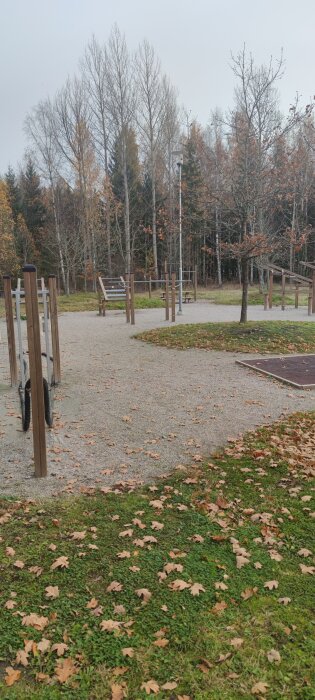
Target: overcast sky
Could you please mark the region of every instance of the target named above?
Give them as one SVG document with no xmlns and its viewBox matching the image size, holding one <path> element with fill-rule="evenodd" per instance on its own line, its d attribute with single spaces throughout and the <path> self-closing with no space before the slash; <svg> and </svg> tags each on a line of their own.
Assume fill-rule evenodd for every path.
<svg viewBox="0 0 315 700">
<path fill-rule="evenodd" d="M 286 73 L 279 84 L 282 110 L 287 111 L 297 91 L 301 94 L 303 103 L 307 103 L 315 91 L 314 52 L 315 0 L 32 0 L 1 0 L 0 48 L 1 93 L 0 110 L 0 173 L 5 173 L 9 163 L 15 168 L 22 160 L 27 143 L 23 130 L 24 119 L 29 110 L 41 99 L 53 95 L 63 84 L 66 78 L 77 70 L 78 61 L 93 33 L 100 43 L 106 41 L 114 22 L 125 33 L 128 45 L 132 51 L 146 37 L 153 45 L 161 60 L 163 68 L 179 91 L 179 100 L 202 124 L 206 124 L 210 113 L 216 107 L 226 110 L 233 103 L 233 76 L 229 66 L 231 51 L 235 53 L 245 44 L 258 63 L 267 62 L 271 55 L 279 57 L 282 46 L 286 63 Z"/>
</svg>

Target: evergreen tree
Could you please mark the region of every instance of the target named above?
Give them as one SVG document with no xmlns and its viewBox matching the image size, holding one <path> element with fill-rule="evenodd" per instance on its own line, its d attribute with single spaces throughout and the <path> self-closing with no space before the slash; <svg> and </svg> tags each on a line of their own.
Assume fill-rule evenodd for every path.
<svg viewBox="0 0 315 700">
<path fill-rule="evenodd" d="M 14 233 L 14 222 L 12 210 L 10 204 L 8 189 L 4 181 L 0 181 L 0 272 L 1 276 L 5 274 L 10 274 L 15 275 L 18 270 L 18 261 L 15 248 Z"/>
<path fill-rule="evenodd" d="M 22 202 L 21 209 L 27 228 L 31 235 L 35 246 L 38 251 L 41 250 L 44 234 L 44 227 L 46 216 L 46 209 L 43 200 L 43 195 L 40 183 L 40 179 L 37 173 L 34 165 L 32 159 L 28 156 L 25 171 L 21 173 L 21 181 Z"/>
</svg>

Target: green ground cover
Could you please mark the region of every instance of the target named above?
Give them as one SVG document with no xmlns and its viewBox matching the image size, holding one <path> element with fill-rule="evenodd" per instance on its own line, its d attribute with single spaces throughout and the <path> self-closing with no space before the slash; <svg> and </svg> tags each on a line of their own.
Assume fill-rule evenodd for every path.
<svg viewBox="0 0 315 700">
<path fill-rule="evenodd" d="M 312 323 L 304 322 L 270 321 L 254 322 L 243 324 L 234 322 L 226 323 L 210 323 L 178 325 L 167 328 L 154 329 L 136 335 L 137 339 L 167 347 L 185 350 L 191 348 L 239 352 L 292 354 L 293 353 L 307 353 L 315 351 L 315 329 Z"/>
<path fill-rule="evenodd" d="M 174 475 L 127 494 L 127 486 L 120 484 L 110 493 L 92 491 L 79 496 L 40 502 L 0 500 L 1 539 L 0 544 L 0 697 L 6 700 L 105 699 L 236 700 L 254 698 L 308 700 L 314 698 L 314 509 L 314 414 L 299 415 L 231 442 L 227 450 L 206 461 L 197 453 L 190 469 L 179 468 Z"/>
</svg>

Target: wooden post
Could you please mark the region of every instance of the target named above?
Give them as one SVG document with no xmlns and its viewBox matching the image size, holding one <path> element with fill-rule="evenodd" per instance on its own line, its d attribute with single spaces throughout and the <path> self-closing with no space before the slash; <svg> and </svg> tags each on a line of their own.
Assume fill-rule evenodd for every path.
<svg viewBox="0 0 315 700">
<path fill-rule="evenodd" d="M 272 309 L 273 303 L 273 271 L 272 269 L 269 273 L 269 309 Z"/>
<path fill-rule="evenodd" d="M 309 285 L 308 303 L 308 315 L 310 316 L 312 313 L 312 303 L 313 297 L 312 288 L 312 284 Z"/>
<path fill-rule="evenodd" d="M 295 307 L 297 310 L 299 303 L 299 286 L 298 282 L 296 282 L 295 289 Z"/>
<path fill-rule="evenodd" d="M 47 476 L 47 466 L 44 401 L 41 352 L 40 329 L 38 307 L 38 300 L 36 276 L 36 267 L 32 265 L 25 265 L 23 269 L 24 275 L 25 302 L 26 308 L 29 358 L 31 389 L 32 421 L 33 423 L 33 440 L 35 472 L 35 477 L 43 477 Z"/>
<path fill-rule="evenodd" d="M 130 277 L 128 273 L 126 275 L 125 287 L 126 291 L 126 322 L 130 324 Z"/>
<path fill-rule="evenodd" d="M 15 341 L 14 322 L 12 304 L 11 283 L 11 279 L 9 275 L 5 275 L 3 278 L 4 289 L 5 309 L 6 316 L 7 336 L 9 359 L 10 369 L 11 385 L 14 386 L 18 384 L 18 377 L 16 353 Z"/>
<path fill-rule="evenodd" d="M 131 325 L 135 325 L 135 319 L 134 292 L 134 274 L 130 274 L 130 319 Z"/>
<path fill-rule="evenodd" d="M 173 272 L 171 276 L 171 322 L 175 322 L 176 302 L 176 282 L 175 273 Z"/>
<path fill-rule="evenodd" d="M 151 300 L 152 292 L 152 279 L 150 275 L 149 280 L 149 297 Z"/>
<path fill-rule="evenodd" d="M 166 258 L 164 261 L 164 271 L 165 279 L 168 272 L 168 262 Z"/>
<path fill-rule="evenodd" d="M 194 269 L 194 300 L 196 303 L 197 299 L 197 264 Z"/>
<path fill-rule="evenodd" d="M 54 379 L 55 384 L 59 384 L 61 380 L 60 346 L 59 341 L 58 315 L 57 300 L 57 293 L 56 278 L 53 274 L 48 277 L 49 301 L 51 330 L 52 348 L 53 359 Z"/>
<path fill-rule="evenodd" d="M 281 282 L 282 290 L 282 294 L 281 309 L 284 310 L 285 310 L 285 276 L 283 272 L 282 273 Z"/>
<path fill-rule="evenodd" d="M 264 310 L 267 310 L 268 308 L 268 295 L 266 292 L 264 295 Z"/>
<path fill-rule="evenodd" d="M 315 313 L 315 270 L 313 270 L 312 279 L 312 313 Z"/>
<path fill-rule="evenodd" d="M 166 273 L 165 278 L 165 320 L 168 321 L 169 321 L 169 275 L 170 274 Z"/>
</svg>

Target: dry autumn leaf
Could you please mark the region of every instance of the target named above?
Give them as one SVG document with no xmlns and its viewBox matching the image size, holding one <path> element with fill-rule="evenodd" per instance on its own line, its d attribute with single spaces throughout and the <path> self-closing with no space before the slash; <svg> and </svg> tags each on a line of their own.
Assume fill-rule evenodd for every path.
<svg viewBox="0 0 315 700">
<path fill-rule="evenodd" d="M 161 686 L 161 689 L 166 690 L 174 690 L 177 686 L 178 685 L 177 682 L 173 681 L 169 681 L 171 682 L 167 682 Z"/>
<path fill-rule="evenodd" d="M 51 644 L 50 640 L 46 639 L 47 638 L 42 638 L 42 640 L 38 643 L 37 648 L 41 653 L 46 653 L 49 649 Z"/>
<path fill-rule="evenodd" d="M 169 640 L 163 637 L 164 638 L 157 639 L 157 640 L 153 642 L 153 645 L 157 647 L 162 648 L 166 647 L 169 643 Z"/>
<path fill-rule="evenodd" d="M 17 651 L 16 656 L 15 663 L 18 664 L 23 665 L 24 667 L 28 666 L 28 654 L 25 649 L 21 649 Z"/>
<path fill-rule="evenodd" d="M 123 698 L 125 698 L 125 687 L 119 684 L 113 683 L 111 686 L 111 700 L 123 700 Z"/>
<path fill-rule="evenodd" d="M 200 592 L 205 592 L 205 588 L 199 583 L 195 583 L 191 586 L 190 591 L 191 595 L 195 596 L 199 596 Z"/>
<path fill-rule="evenodd" d="M 268 692 L 268 684 L 263 682 L 257 682 L 257 683 L 253 685 L 251 689 L 251 693 L 256 696 L 262 695 Z"/>
<path fill-rule="evenodd" d="M 59 597 L 59 590 L 58 586 L 49 586 L 45 588 L 46 597 L 55 599 L 55 598 Z"/>
<path fill-rule="evenodd" d="M 242 638 L 238 638 L 236 637 L 230 640 L 230 645 L 237 649 L 241 647 L 243 645 L 244 641 L 244 639 Z"/>
<path fill-rule="evenodd" d="M 271 650 L 267 652 L 267 657 L 269 662 L 279 664 L 281 661 L 281 657 L 280 653 L 276 650 L 275 649 L 271 649 Z"/>
<path fill-rule="evenodd" d="M 124 657 L 128 657 L 132 658 L 134 655 L 134 649 L 130 647 L 126 648 L 122 648 L 122 654 Z"/>
<path fill-rule="evenodd" d="M 138 597 L 142 598 L 143 602 L 146 603 L 149 601 L 152 596 L 152 593 L 147 589 L 143 588 L 141 589 L 137 589 L 135 592 Z"/>
<path fill-rule="evenodd" d="M 277 589 L 279 584 L 277 580 L 271 580 L 266 582 L 265 581 L 264 587 L 270 590 Z"/>
<path fill-rule="evenodd" d="M 69 657 L 70 658 L 62 659 L 58 660 L 55 669 L 55 674 L 59 683 L 63 684 L 64 683 L 77 672 L 77 668 L 73 660 Z"/>
<path fill-rule="evenodd" d="M 120 628 L 122 623 L 118 621 L 110 620 L 104 620 L 100 623 L 100 627 L 102 631 L 112 632 Z"/>
<path fill-rule="evenodd" d="M 57 569 L 58 568 L 68 568 L 69 566 L 68 556 L 61 556 L 55 560 L 55 562 L 51 565 L 50 569 L 53 570 Z"/>
<path fill-rule="evenodd" d="M 146 682 L 141 685 L 141 689 L 146 690 L 144 691 L 148 694 L 153 693 L 155 694 L 158 693 L 160 688 L 159 687 L 158 683 L 155 680 L 151 679 L 150 680 Z"/>
<path fill-rule="evenodd" d="M 169 588 L 174 591 L 182 591 L 188 588 L 190 588 L 190 584 L 183 580 L 177 579 L 171 583 L 169 584 Z"/>
<path fill-rule="evenodd" d="M 117 581 L 112 581 L 107 587 L 106 591 L 109 592 L 118 592 L 122 591 L 123 587 L 123 585 Z"/>
<path fill-rule="evenodd" d="M 27 626 L 33 627 L 38 630 L 41 631 L 47 626 L 49 621 L 47 617 L 37 615 L 36 613 L 32 613 L 28 615 L 23 616 L 22 625 Z"/>
<path fill-rule="evenodd" d="M 218 615 L 222 614 L 227 607 L 228 607 L 226 602 L 224 601 L 219 601 L 212 607 L 211 612 Z"/>
<path fill-rule="evenodd" d="M 5 672 L 6 670 L 6 674 L 4 678 L 5 684 L 8 686 L 12 686 L 15 682 L 19 680 L 21 675 L 21 671 L 15 670 L 13 667 L 9 666 L 10 667 L 6 667 Z"/>
<path fill-rule="evenodd" d="M 303 564 L 300 564 L 299 566 L 301 571 L 303 574 L 307 574 L 314 575 L 315 571 L 315 566 L 307 566 Z"/>
</svg>

